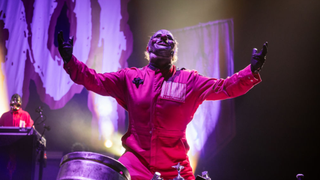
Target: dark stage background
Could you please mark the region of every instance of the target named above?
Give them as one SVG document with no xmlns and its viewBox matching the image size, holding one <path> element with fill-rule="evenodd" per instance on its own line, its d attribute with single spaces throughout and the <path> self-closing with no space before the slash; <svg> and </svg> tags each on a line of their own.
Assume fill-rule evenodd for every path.
<svg viewBox="0 0 320 180">
<path fill-rule="evenodd" d="M 236 123 L 236 136 L 232 141 L 213 157 L 206 150 L 201 156 L 195 174 L 199 174 L 204 170 L 208 170 L 211 178 L 217 180 L 246 180 L 295 179 L 296 174 L 303 173 L 308 180 L 320 179 L 319 171 L 320 167 L 319 146 L 320 133 L 319 110 L 319 97 L 318 93 L 319 81 L 318 69 L 319 65 L 319 35 L 320 29 L 319 20 L 320 0 L 314 0 L 305 1 L 299 0 L 265 1 L 243 0 L 144 0 L 132 0 L 128 3 L 129 23 L 133 36 L 133 51 L 128 61 L 129 67 L 134 66 L 140 67 L 147 64 L 143 53 L 149 37 L 159 29 L 176 29 L 222 19 L 233 19 L 234 25 L 234 70 L 238 71 L 250 63 L 252 48 L 256 47 L 260 49 L 265 41 L 269 41 L 269 50 L 266 63 L 261 73 L 263 82 L 258 85 L 245 95 L 235 99 Z M 51 110 L 43 104 L 37 94 L 35 85 L 31 81 L 29 101 L 26 109 L 31 115 L 32 119 L 36 119 L 39 115 L 33 110 L 40 104 L 48 117 L 47 124 L 51 126 L 51 131 L 45 133 L 48 138 L 48 151 L 62 151 L 66 153 L 71 151 L 72 142 L 81 142 L 86 137 L 69 137 L 67 132 L 60 132 L 59 127 L 63 122 L 54 118 L 57 113 L 69 114 L 60 110 Z M 72 109 L 80 113 L 72 114 L 72 119 L 85 116 L 91 119 L 91 114 L 87 107 L 86 96 L 88 92 L 84 89 L 81 93 L 74 96 L 65 109 Z M 59 160 L 52 160 L 52 166 L 48 166 L 44 171 L 48 173 L 51 167 L 54 173 Z M 211 145 L 208 142 L 205 148 Z M 79 122 L 84 124 L 89 122 Z M 65 143 L 60 139 L 65 139 Z"/>
</svg>

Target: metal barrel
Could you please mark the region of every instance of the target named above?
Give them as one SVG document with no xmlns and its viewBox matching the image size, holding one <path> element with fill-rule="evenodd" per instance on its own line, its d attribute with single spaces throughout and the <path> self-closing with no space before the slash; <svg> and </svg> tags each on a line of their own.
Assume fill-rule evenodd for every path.
<svg viewBox="0 0 320 180">
<path fill-rule="evenodd" d="M 82 152 L 74 152 L 67 154 L 61 159 L 59 172 L 58 173 L 57 180 L 132 180 L 129 173 L 125 166 L 118 161 L 112 158 L 98 153 L 81 151 Z"/>
</svg>

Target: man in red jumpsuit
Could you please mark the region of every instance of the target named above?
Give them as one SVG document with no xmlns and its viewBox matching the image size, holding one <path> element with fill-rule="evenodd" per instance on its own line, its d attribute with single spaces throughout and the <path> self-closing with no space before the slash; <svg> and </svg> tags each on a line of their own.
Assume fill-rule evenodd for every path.
<svg viewBox="0 0 320 180">
<path fill-rule="evenodd" d="M 179 163 L 184 167 L 181 171 L 181 176 L 185 179 L 190 180 L 195 179 L 189 161 L 187 154 L 189 148 L 185 134 L 187 125 L 193 118 L 194 114 L 201 103 L 206 100 L 219 100 L 237 97 L 244 94 L 261 81 L 260 76 L 258 73 L 264 63 L 267 50 L 267 43 L 264 44 L 262 51 L 258 53 L 256 49 L 254 49 L 250 65 L 232 76 L 225 79 L 218 79 L 201 76 L 194 70 L 177 69 L 173 63 L 176 59 L 177 44 L 172 34 L 166 30 L 158 30 L 151 38 L 147 46 L 147 55 L 150 63 L 146 66 L 142 68 L 129 68 L 123 69 L 117 72 L 107 73 L 96 73 L 95 70 L 91 69 L 72 55 L 73 39 L 64 42 L 62 31 L 58 35 L 59 51 L 64 61 L 64 68 L 74 82 L 83 85 L 89 90 L 101 95 L 114 97 L 120 105 L 128 111 L 129 115 L 129 126 L 127 132 L 122 138 L 122 144 L 127 150 L 118 160 L 126 166 L 133 180 L 150 180 L 155 172 L 160 172 L 162 178 L 166 180 L 173 179 L 177 176 L 177 170 L 171 167 Z"/>
<path fill-rule="evenodd" d="M 16 94 L 15 94 L 11 97 L 10 104 L 10 110 L 2 115 L 0 119 L 0 126 L 22 127 L 32 127 L 34 123 L 30 116 L 28 112 L 25 111 L 21 109 L 22 101 L 20 95 Z"/>
</svg>

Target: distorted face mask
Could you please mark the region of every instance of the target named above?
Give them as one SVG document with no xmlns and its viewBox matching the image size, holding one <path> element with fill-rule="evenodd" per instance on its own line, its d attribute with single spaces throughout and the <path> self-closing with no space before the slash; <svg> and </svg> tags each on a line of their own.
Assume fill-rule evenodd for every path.
<svg viewBox="0 0 320 180">
<path fill-rule="evenodd" d="M 21 98 L 18 94 L 14 94 L 11 98 L 10 103 L 10 107 L 12 111 L 18 111 L 20 108 L 22 104 L 22 102 Z"/>
<path fill-rule="evenodd" d="M 156 32 L 150 39 L 148 45 L 148 50 L 149 54 L 151 52 L 158 56 L 167 57 L 173 56 L 176 48 L 176 42 L 174 39 L 172 34 L 167 30 L 165 30 L 163 29 Z"/>
</svg>

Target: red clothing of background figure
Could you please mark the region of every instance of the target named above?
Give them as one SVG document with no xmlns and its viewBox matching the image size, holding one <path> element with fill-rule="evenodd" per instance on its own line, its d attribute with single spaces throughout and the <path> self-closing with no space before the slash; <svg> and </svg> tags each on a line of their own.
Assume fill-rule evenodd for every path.
<svg viewBox="0 0 320 180">
<path fill-rule="evenodd" d="M 188 180 L 195 179 L 192 171 L 187 154 L 189 148 L 185 134 L 187 125 L 192 119 L 199 105 L 205 100 L 221 100 L 236 97 L 244 94 L 262 80 L 258 74 L 254 76 L 249 66 L 237 73 L 225 79 L 218 79 L 205 77 L 200 75 L 195 70 L 177 70 L 174 65 L 169 69 L 162 71 L 150 65 L 140 68 L 129 68 L 123 69 L 117 72 L 107 73 L 96 73 L 94 69 L 89 69 L 85 64 L 79 61 L 73 56 L 67 64 L 64 64 L 64 68 L 71 78 L 75 83 L 84 85 L 87 89 L 99 94 L 114 97 L 120 105 L 128 111 L 129 115 L 129 125 L 127 133 L 122 138 L 122 142 L 127 151 L 119 159 L 128 169 L 133 180 L 144 180 L 151 179 L 154 172 L 158 171 L 165 180 L 177 177 L 177 170 L 171 167 L 179 163 L 185 167 L 181 172 L 181 176 Z"/>
<path fill-rule="evenodd" d="M 24 125 L 24 127 L 32 127 L 34 123 L 30 116 L 28 112 L 25 111 L 20 108 L 16 111 L 10 111 L 6 112 L 1 116 L 0 121 L 0 126 L 6 126 L 19 127 Z"/>
</svg>

